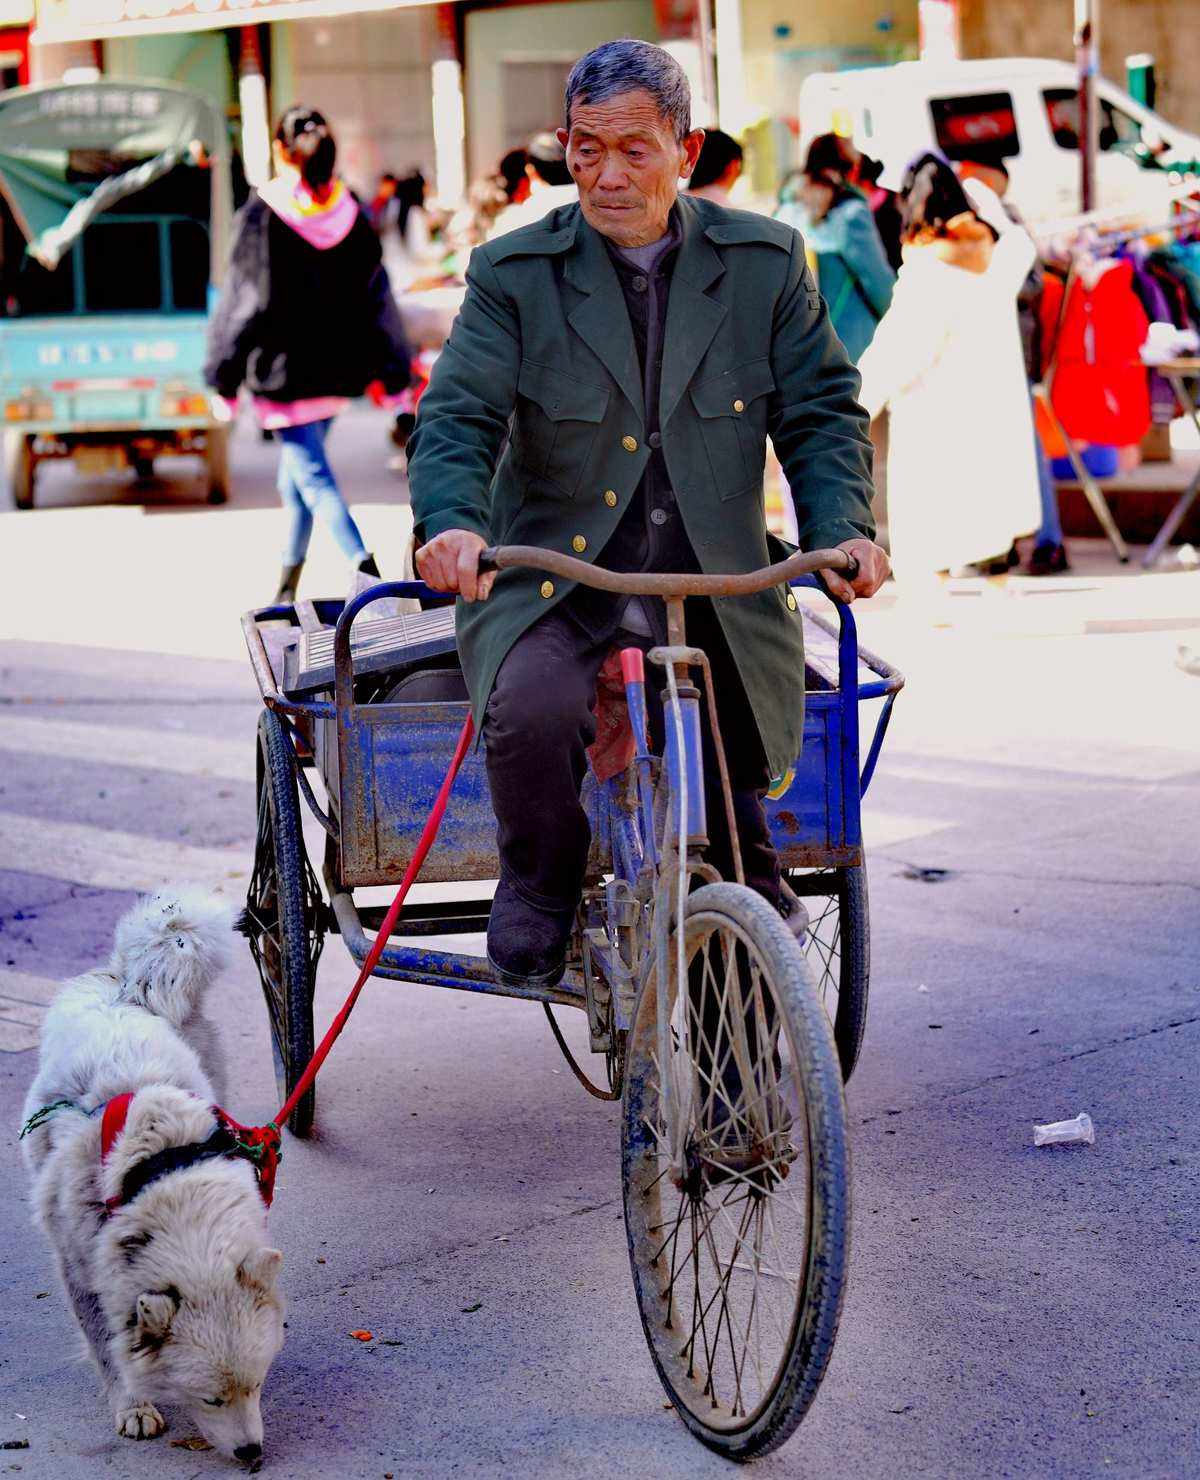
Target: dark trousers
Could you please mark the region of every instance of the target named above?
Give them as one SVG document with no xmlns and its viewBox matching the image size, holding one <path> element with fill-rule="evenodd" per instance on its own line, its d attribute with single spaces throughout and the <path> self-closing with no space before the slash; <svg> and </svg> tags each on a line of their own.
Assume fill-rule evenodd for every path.
<svg viewBox="0 0 1200 1480">
<path fill-rule="evenodd" d="M 614 645 L 650 647 L 652 640 L 624 633 L 596 641 L 566 613 L 556 609 L 542 618 L 516 641 L 500 668 L 485 714 L 483 736 L 502 867 L 519 895 L 542 909 L 573 909 L 579 899 L 590 842 L 589 824 L 578 796 L 587 767 L 586 749 L 595 739 L 596 678 L 608 652 Z M 687 602 L 688 642 L 705 650 L 713 670 L 718 713 L 730 773 L 736 822 L 747 884 L 776 905 L 779 897 L 779 864 L 770 837 L 763 801 L 769 778 L 764 755 L 745 691 L 709 602 L 694 600 Z M 725 810 L 705 702 L 701 701 L 704 772 L 710 861 L 726 880 L 735 878 Z M 647 664 L 647 694 L 653 742 L 657 749 L 662 741 L 661 668 Z"/>
</svg>

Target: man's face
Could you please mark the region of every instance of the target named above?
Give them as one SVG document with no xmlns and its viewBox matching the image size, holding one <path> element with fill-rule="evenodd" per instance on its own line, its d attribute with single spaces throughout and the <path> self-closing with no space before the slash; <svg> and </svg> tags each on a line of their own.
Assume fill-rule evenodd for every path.
<svg viewBox="0 0 1200 1480">
<path fill-rule="evenodd" d="M 569 129 L 557 134 L 566 149 L 567 164 L 578 187 L 583 215 L 591 226 L 621 247 L 648 245 L 665 235 L 668 217 L 677 196 L 680 179 L 689 176 L 698 158 L 704 131 L 696 129 L 680 142 L 668 121 L 662 117 L 652 96 L 641 88 L 592 104 L 573 104 Z"/>
</svg>

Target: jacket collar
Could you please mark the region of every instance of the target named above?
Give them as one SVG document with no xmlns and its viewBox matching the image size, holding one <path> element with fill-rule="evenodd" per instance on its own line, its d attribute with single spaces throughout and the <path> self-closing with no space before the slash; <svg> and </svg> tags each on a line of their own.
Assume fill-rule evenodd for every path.
<svg viewBox="0 0 1200 1480">
<path fill-rule="evenodd" d="M 682 196 L 677 205 L 682 237 L 671 285 L 665 330 L 659 413 L 659 425 L 665 427 L 726 315 L 726 307 L 706 291 L 724 275 L 725 266 L 710 237 L 698 203 Z"/>
<path fill-rule="evenodd" d="M 725 273 L 724 263 L 706 233 L 706 227 L 695 204 L 682 196 L 675 205 L 680 241 L 672 275 L 665 330 L 658 424 L 665 425 L 726 314 L 726 308 L 704 292 Z M 621 284 L 602 236 L 584 220 L 577 207 L 570 229 L 574 235 L 567 252 L 563 278 L 585 296 L 568 314 L 568 321 L 605 365 L 643 421 L 645 417 L 642 377 Z"/>
<path fill-rule="evenodd" d="M 723 276 L 726 267 L 718 247 L 758 241 L 790 251 L 795 234 L 787 225 L 752 213 L 733 211 L 681 194 L 676 204 L 681 240 L 672 277 L 665 334 L 659 422 L 663 427 L 681 398 L 728 310 L 706 291 Z M 622 289 L 602 236 L 587 223 L 578 204 L 556 212 L 543 224 L 515 232 L 486 249 L 495 264 L 519 256 L 563 255 L 565 281 L 583 296 L 568 314 L 568 320 L 609 371 L 632 406 L 644 420 L 642 379 Z"/>
<path fill-rule="evenodd" d="M 623 290 L 602 236 L 584 220 L 580 208 L 573 209 L 572 240 L 564 265 L 564 280 L 582 295 L 579 302 L 567 312 L 568 322 L 605 366 L 641 419 L 645 418 L 642 378 Z"/>
</svg>

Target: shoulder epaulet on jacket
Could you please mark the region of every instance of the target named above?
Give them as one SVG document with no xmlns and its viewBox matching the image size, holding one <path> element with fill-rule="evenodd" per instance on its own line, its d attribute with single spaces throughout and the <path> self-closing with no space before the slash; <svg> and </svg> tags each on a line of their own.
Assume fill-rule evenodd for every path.
<svg viewBox="0 0 1200 1480">
<path fill-rule="evenodd" d="M 737 245 L 751 243 L 768 243 L 790 252 L 796 234 L 793 228 L 785 223 L 757 213 L 717 207 L 702 212 L 704 235 L 718 245 Z"/>
</svg>

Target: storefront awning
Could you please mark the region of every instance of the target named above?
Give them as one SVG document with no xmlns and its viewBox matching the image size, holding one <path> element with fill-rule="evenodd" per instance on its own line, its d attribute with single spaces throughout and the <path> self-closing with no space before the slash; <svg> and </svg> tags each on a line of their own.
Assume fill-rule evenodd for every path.
<svg viewBox="0 0 1200 1480">
<path fill-rule="evenodd" d="M 334 18 L 345 14 L 389 10 L 433 2 L 429 0 L 36 0 L 36 27 L 30 38 L 33 45 L 129 36 L 238 27 L 260 22 Z"/>
</svg>

